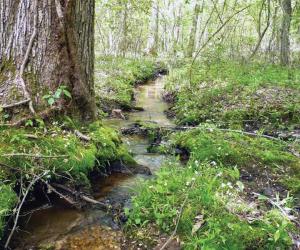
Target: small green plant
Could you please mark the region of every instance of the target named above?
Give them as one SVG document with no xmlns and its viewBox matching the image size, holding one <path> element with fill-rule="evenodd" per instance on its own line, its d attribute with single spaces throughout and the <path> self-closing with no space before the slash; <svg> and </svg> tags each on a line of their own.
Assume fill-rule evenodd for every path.
<svg viewBox="0 0 300 250">
<path fill-rule="evenodd" d="M 43 99 L 47 101 L 47 103 L 51 106 L 58 100 L 63 96 L 68 98 L 71 99 L 72 97 L 70 92 L 68 91 L 66 86 L 64 85 L 60 85 L 54 93 L 50 91 L 49 92 L 48 94 L 43 96 Z"/>
</svg>

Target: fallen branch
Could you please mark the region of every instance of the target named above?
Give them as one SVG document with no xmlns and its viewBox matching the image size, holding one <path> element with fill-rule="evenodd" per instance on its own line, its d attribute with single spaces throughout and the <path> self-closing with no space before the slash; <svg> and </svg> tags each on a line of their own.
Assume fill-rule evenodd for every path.
<svg viewBox="0 0 300 250">
<path fill-rule="evenodd" d="M 68 203 L 73 206 L 76 206 L 76 202 L 72 199 L 69 197 L 65 195 L 64 195 L 58 191 L 51 185 L 47 182 L 42 180 L 42 181 L 47 187 L 50 192 L 54 192 L 56 194 L 61 198 L 63 199 Z"/>
<path fill-rule="evenodd" d="M 31 134 L 25 134 L 23 135 L 29 139 L 38 139 L 39 137 L 35 135 Z"/>
<path fill-rule="evenodd" d="M 274 137 L 262 134 L 258 134 L 250 132 L 243 131 L 237 130 L 225 129 L 221 129 L 217 128 L 217 130 L 228 132 L 239 133 L 252 136 L 262 137 L 268 139 L 280 141 L 282 140 L 279 138 Z"/>
<path fill-rule="evenodd" d="M 276 202 L 275 202 L 271 199 L 265 196 L 263 196 L 266 201 L 268 201 L 272 206 L 277 208 L 285 218 L 286 218 L 290 221 L 294 222 L 299 228 L 300 226 L 300 222 L 299 222 L 291 216 Z M 252 194 L 258 197 L 262 195 L 258 193 L 252 192 Z"/>
<path fill-rule="evenodd" d="M 87 196 L 86 195 L 71 189 L 63 185 L 55 183 L 52 183 L 53 187 L 59 188 L 71 194 L 76 197 L 78 197 L 83 200 L 89 203 L 96 205 L 98 205 L 107 210 L 109 209 L 108 205 L 102 202 L 96 200 Z"/>
<path fill-rule="evenodd" d="M 258 137 L 262 137 L 268 139 L 279 141 L 283 141 L 279 138 L 273 137 L 268 135 L 253 133 L 255 132 L 248 132 L 240 130 L 225 129 L 217 128 L 204 128 L 209 131 L 217 130 L 227 132 L 238 133 L 246 135 L 254 136 Z M 195 129 L 199 129 L 199 127 L 189 126 L 178 126 L 174 127 L 166 126 L 161 126 L 154 129 L 163 129 L 173 131 L 190 130 Z M 134 130 L 141 129 L 141 127 L 133 127 L 129 128 L 121 128 L 122 133 L 126 133 L 129 131 Z M 147 130 L 147 128 L 143 128 L 143 132 L 145 130 Z"/>
</svg>

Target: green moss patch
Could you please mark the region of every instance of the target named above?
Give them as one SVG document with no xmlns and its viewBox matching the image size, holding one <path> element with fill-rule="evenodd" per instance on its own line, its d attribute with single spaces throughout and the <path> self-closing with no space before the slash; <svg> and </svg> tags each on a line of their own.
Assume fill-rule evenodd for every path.
<svg viewBox="0 0 300 250">
<path fill-rule="evenodd" d="M 17 197 L 15 193 L 12 189 L 10 185 L 7 185 L 0 182 L 0 239 L 2 238 L 3 234 L 3 230 L 5 226 L 5 219 L 11 212 L 16 203 L 17 199 Z"/>
</svg>

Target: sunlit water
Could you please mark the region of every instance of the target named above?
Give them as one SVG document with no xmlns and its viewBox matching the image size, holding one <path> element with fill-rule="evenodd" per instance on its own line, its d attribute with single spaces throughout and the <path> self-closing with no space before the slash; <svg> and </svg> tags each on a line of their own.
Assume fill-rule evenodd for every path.
<svg viewBox="0 0 300 250">
<path fill-rule="evenodd" d="M 15 235 L 12 245 L 14 249 L 37 249 L 41 246 L 46 247 L 51 246 L 58 250 L 61 249 L 120 249 L 122 235 L 118 228 L 118 226 L 108 214 L 100 210 L 93 209 L 81 211 L 67 207 L 58 201 L 49 208 L 41 210 L 35 212 L 24 220 L 20 229 Z M 154 81 L 149 81 L 148 84 L 138 86 L 136 90 L 136 106 L 143 107 L 146 111 L 138 112 L 132 112 L 128 114 L 128 120 L 112 119 L 108 119 L 103 122 L 107 125 L 119 129 L 127 126 L 138 120 L 143 121 L 155 122 L 161 126 L 171 126 L 172 122 L 164 116 L 164 111 L 168 108 L 166 103 L 162 102 L 163 82 L 163 77 L 159 77 Z M 97 200 L 112 202 L 124 201 L 124 197 L 130 197 L 139 184 L 141 180 L 147 177 L 140 175 L 134 175 L 114 174 L 106 178 L 101 178 L 93 184 L 94 196 Z M 123 136 L 123 141 L 128 147 L 133 154 L 136 161 L 140 164 L 149 167 L 153 174 L 160 168 L 166 157 L 158 154 L 150 154 L 146 151 L 149 144 L 147 140 L 138 136 Z"/>
</svg>

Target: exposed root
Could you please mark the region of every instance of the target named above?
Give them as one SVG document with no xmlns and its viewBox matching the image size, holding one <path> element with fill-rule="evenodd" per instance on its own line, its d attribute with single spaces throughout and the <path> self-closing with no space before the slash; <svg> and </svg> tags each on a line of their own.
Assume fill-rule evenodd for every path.
<svg viewBox="0 0 300 250">
<path fill-rule="evenodd" d="M 56 189 L 60 189 L 65 192 L 66 192 L 71 196 L 78 200 L 79 199 L 91 204 L 99 206 L 103 209 L 108 210 L 109 210 L 109 206 L 106 204 L 102 202 L 100 202 L 82 193 L 71 189 L 61 184 L 53 183 L 51 187 L 50 185 L 52 191 L 53 191 L 57 194 L 63 198 L 69 203 L 72 205 L 76 204 L 77 203 L 73 201 L 72 198 L 65 199 L 63 194 Z M 48 183 L 47 185 L 49 185 Z"/>
</svg>

